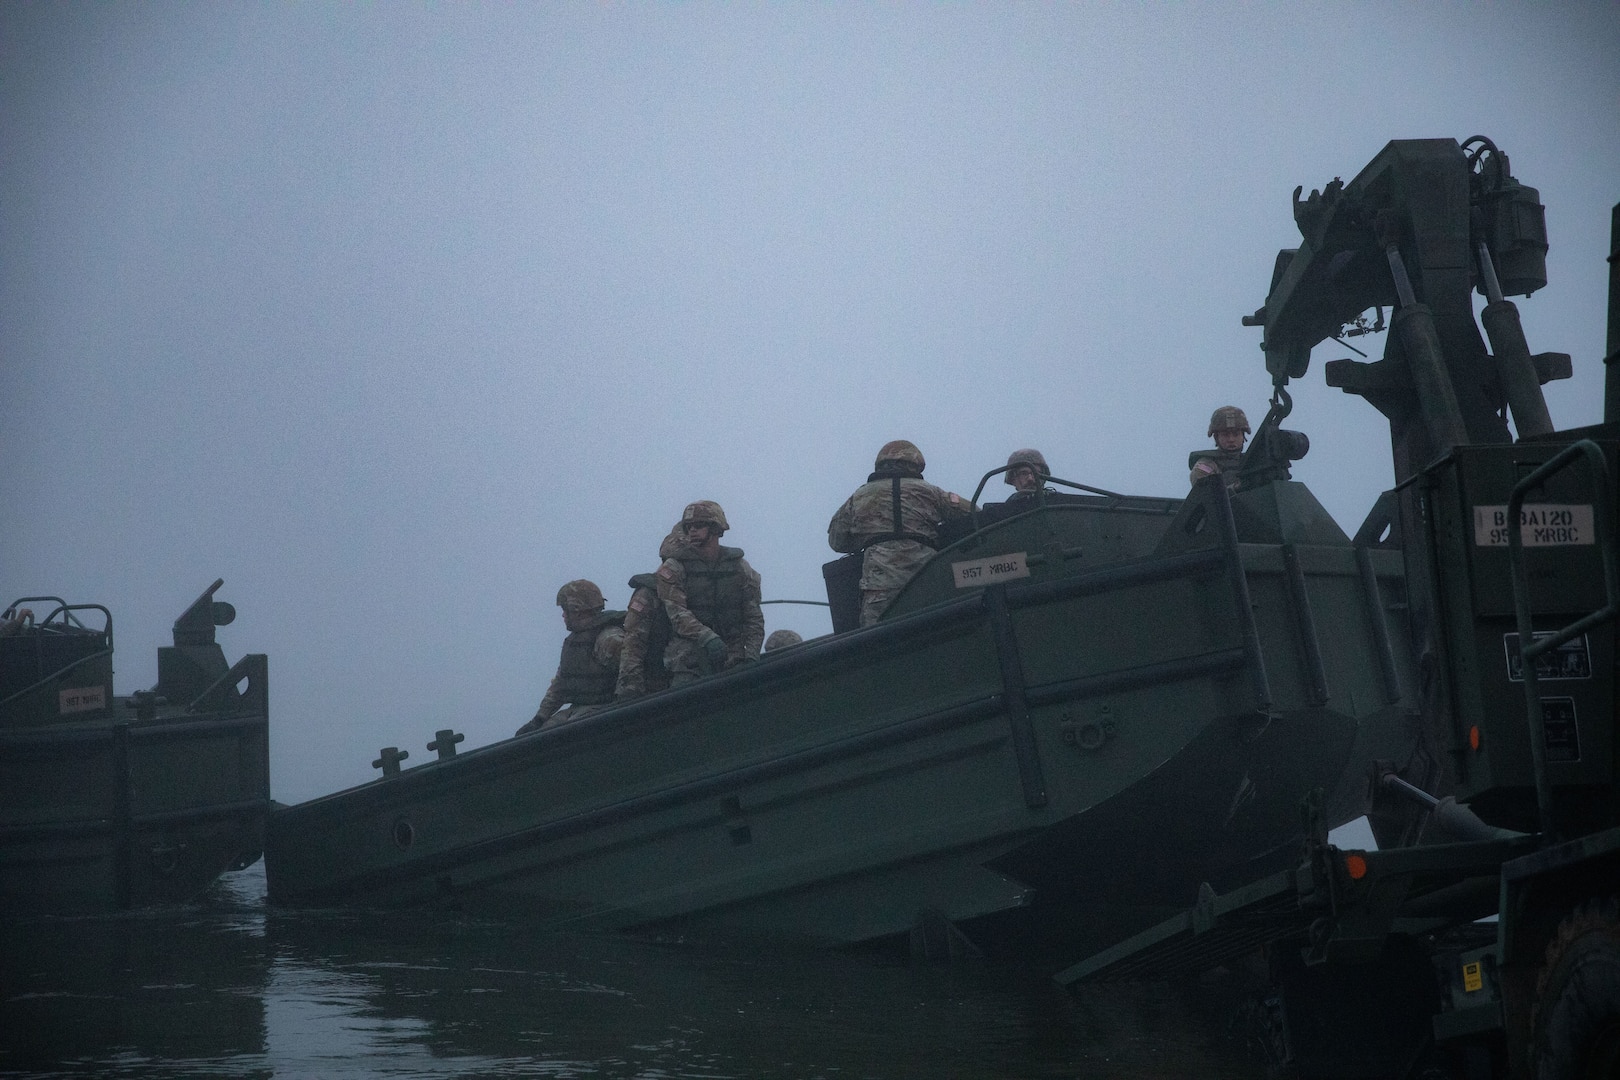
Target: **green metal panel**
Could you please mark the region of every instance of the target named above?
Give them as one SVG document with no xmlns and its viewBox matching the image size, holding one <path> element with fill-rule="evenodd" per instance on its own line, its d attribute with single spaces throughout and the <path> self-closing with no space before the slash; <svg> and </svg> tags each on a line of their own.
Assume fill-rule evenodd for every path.
<svg viewBox="0 0 1620 1080">
<path fill-rule="evenodd" d="M 83 684 L 85 670 L 110 661 L 110 617 L 104 639 L 49 622 L 9 639 L 30 655 L 59 655 L 64 641 L 82 659 L 54 668 L 44 680 L 9 698 L 0 720 L 0 910 L 60 913 L 107 910 L 193 899 L 223 871 L 257 859 L 269 806 L 267 660 L 252 654 L 230 667 L 212 642 L 188 645 L 186 650 L 203 655 L 195 670 L 214 670 L 218 682 L 204 708 L 165 702 L 156 694 L 113 697 L 110 679 L 100 708 L 61 713 L 62 691 Z"/>
<path fill-rule="evenodd" d="M 1462 447 L 1428 473 L 1425 503 L 1431 507 L 1438 589 L 1444 614 L 1446 666 L 1458 715 L 1469 719 L 1455 735 L 1461 778 L 1460 794 L 1492 823 L 1515 828 L 1534 828 L 1534 788 L 1526 713 L 1518 667 L 1518 633 L 1513 612 L 1505 521 L 1496 520 L 1517 481 L 1564 448 L 1551 441 L 1499 447 Z M 1556 787 L 1599 789 L 1614 780 L 1613 623 L 1595 628 L 1544 660 L 1539 678 L 1549 740 L 1551 778 Z M 1552 477 L 1543 493 L 1530 501 L 1530 543 L 1524 551 L 1536 632 L 1555 630 L 1604 605 L 1603 572 L 1591 518 L 1597 500 L 1580 470 L 1569 470 Z M 1616 445 L 1602 444 L 1609 461 L 1615 461 Z"/>
</svg>

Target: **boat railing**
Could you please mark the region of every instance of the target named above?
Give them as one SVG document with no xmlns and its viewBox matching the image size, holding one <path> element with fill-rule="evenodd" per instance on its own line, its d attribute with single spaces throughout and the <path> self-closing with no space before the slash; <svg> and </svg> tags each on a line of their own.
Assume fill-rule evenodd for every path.
<svg viewBox="0 0 1620 1080">
<path fill-rule="evenodd" d="M 99 604 L 69 604 L 60 597 L 50 596 L 19 597 L 4 608 L 7 613 L 13 613 L 26 604 L 48 603 L 54 605 L 45 618 L 34 623 L 34 630 L 62 633 L 75 633 L 98 634 L 105 638 L 110 649 L 112 640 L 112 619 L 109 609 Z M 100 611 L 103 617 L 103 626 L 100 631 L 88 626 L 74 613 L 80 611 Z"/>
<path fill-rule="evenodd" d="M 1045 475 L 1042 479 L 1043 488 L 1038 491 L 1044 491 L 1044 485 L 1053 484 L 1086 492 L 1101 496 L 1108 500 L 1106 506 L 1112 507 L 1125 500 L 1126 496 L 1108 490 L 1077 482 Z M 980 531 L 979 517 L 980 513 L 979 500 L 986 485 L 992 477 L 1003 474 L 1014 468 L 1028 463 L 1022 462 L 1015 462 L 988 471 L 981 478 L 976 487 L 970 500 L 972 511 L 972 532 Z M 1036 499 L 1041 499 L 1039 492 Z"/>
<path fill-rule="evenodd" d="M 18 638 L 37 641 L 41 635 L 78 635 L 100 637 L 100 647 L 92 652 L 74 659 L 62 666 L 38 677 L 35 681 L 1 698 L 0 707 L 16 702 L 65 677 L 75 670 L 112 655 L 113 649 L 113 623 L 109 609 L 99 604 L 69 604 L 60 598 L 52 596 L 19 597 L 4 609 L 9 612 L 31 603 L 47 603 L 55 605 L 45 618 L 37 622 Z M 75 613 L 81 611 L 99 611 L 105 620 L 101 630 L 86 626 Z"/>
</svg>

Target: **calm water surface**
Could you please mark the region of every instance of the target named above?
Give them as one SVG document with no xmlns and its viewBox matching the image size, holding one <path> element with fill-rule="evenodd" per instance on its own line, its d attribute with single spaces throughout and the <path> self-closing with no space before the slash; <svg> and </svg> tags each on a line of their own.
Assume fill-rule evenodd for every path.
<svg viewBox="0 0 1620 1080">
<path fill-rule="evenodd" d="M 759 946 L 741 947 L 535 932 L 511 921 L 402 912 L 284 911 L 265 907 L 262 865 L 224 878 L 200 905 L 105 918 L 20 920 L 0 929 L 0 1074 L 11 1076 L 350 1078 L 381 1077 L 850 1078 L 933 1077 L 1259 1077 L 1264 1069 L 1229 1028 L 1230 999 L 1215 988 L 1113 988 L 1072 997 L 1036 974 L 984 964 L 930 967 L 883 955 Z"/>
</svg>

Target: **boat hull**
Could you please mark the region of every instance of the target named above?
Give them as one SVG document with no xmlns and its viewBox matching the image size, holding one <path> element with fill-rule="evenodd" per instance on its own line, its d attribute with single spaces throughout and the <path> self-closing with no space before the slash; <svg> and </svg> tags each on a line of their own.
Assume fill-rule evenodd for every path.
<svg viewBox="0 0 1620 1080">
<path fill-rule="evenodd" d="M 977 590 L 867 628 L 804 644 L 758 664 L 534 734 L 440 760 L 272 815 L 265 853 L 271 902 L 516 906 L 544 925 L 610 930 L 787 934 L 840 944 L 902 934 L 937 916 L 961 924 L 1024 920 L 1024 937 L 1092 907 L 1119 923 L 1147 925 L 1223 868 L 1249 867 L 1299 841 L 1301 798 L 1340 780 L 1363 713 L 1386 704 L 1368 657 L 1379 636 L 1354 618 L 1310 631 L 1333 637 L 1333 662 L 1323 663 L 1317 637 L 1300 644 L 1313 590 L 1354 597 L 1364 581 L 1351 547 L 1239 543 L 1229 527 L 1220 543 L 1076 573 L 1053 560 L 1051 572 Z M 1399 575 L 1399 561 L 1380 560 L 1375 573 Z"/>
<path fill-rule="evenodd" d="M 225 871 L 251 864 L 262 850 L 264 822 L 269 811 L 267 717 L 263 707 L 264 656 L 252 656 L 239 667 L 249 686 L 244 709 L 138 717 L 123 698 L 101 719 L 11 727 L 0 731 L 0 910 L 61 913 L 98 912 L 192 900 Z"/>
</svg>

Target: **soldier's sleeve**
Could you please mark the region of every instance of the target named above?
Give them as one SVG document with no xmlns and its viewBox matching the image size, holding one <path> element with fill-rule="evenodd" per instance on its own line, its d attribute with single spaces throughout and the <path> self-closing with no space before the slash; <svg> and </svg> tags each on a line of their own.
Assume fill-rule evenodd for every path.
<svg viewBox="0 0 1620 1080">
<path fill-rule="evenodd" d="M 856 548 L 853 535 L 853 496 L 851 496 L 832 517 L 828 527 L 828 542 L 832 550 L 844 553 L 853 552 Z"/>
<path fill-rule="evenodd" d="M 926 520 L 932 525 L 969 515 L 973 512 L 971 501 L 949 491 L 923 481 L 919 481 L 907 489 L 913 501 L 912 506 L 917 516 Z"/>
<path fill-rule="evenodd" d="M 664 560 L 657 573 L 657 591 L 659 600 L 663 603 L 674 635 L 690 640 L 698 640 L 712 631 L 695 616 L 687 606 L 683 566 L 678 559 L 669 558 Z"/>
<path fill-rule="evenodd" d="M 663 608 L 654 588 L 643 587 L 635 589 L 629 602 L 624 628 L 624 640 L 620 655 L 619 672 L 615 692 L 616 699 L 628 699 L 645 693 L 645 665 L 652 619 Z"/>
<path fill-rule="evenodd" d="M 1206 477 L 1217 474 L 1221 471 L 1218 463 L 1213 458 L 1205 456 L 1198 458 L 1189 473 L 1189 483 L 1194 484 Z"/>
<path fill-rule="evenodd" d="M 744 579 L 744 624 L 736 642 L 728 645 L 727 658 L 758 659 L 765 634 L 765 626 L 761 603 L 762 597 L 762 587 L 760 575 L 745 560 L 741 560 Z"/>
<path fill-rule="evenodd" d="M 534 719 L 538 721 L 543 721 L 550 718 L 563 704 L 561 690 L 558 678 L 554 676 L 536 711 Z"/>
<path fill-rule="evenodd" d="M 615 691 L 615 699 L 633 697 L 645 692 L 642 672 L 648 641 L 648 626 L 644 613 L 657 601 L 655 596 L 649 597 L 651 590 L 637 589 L 632 595 L 624 624 L 622 645 L 619 656 L 619 671 Z"/>
</svg>

